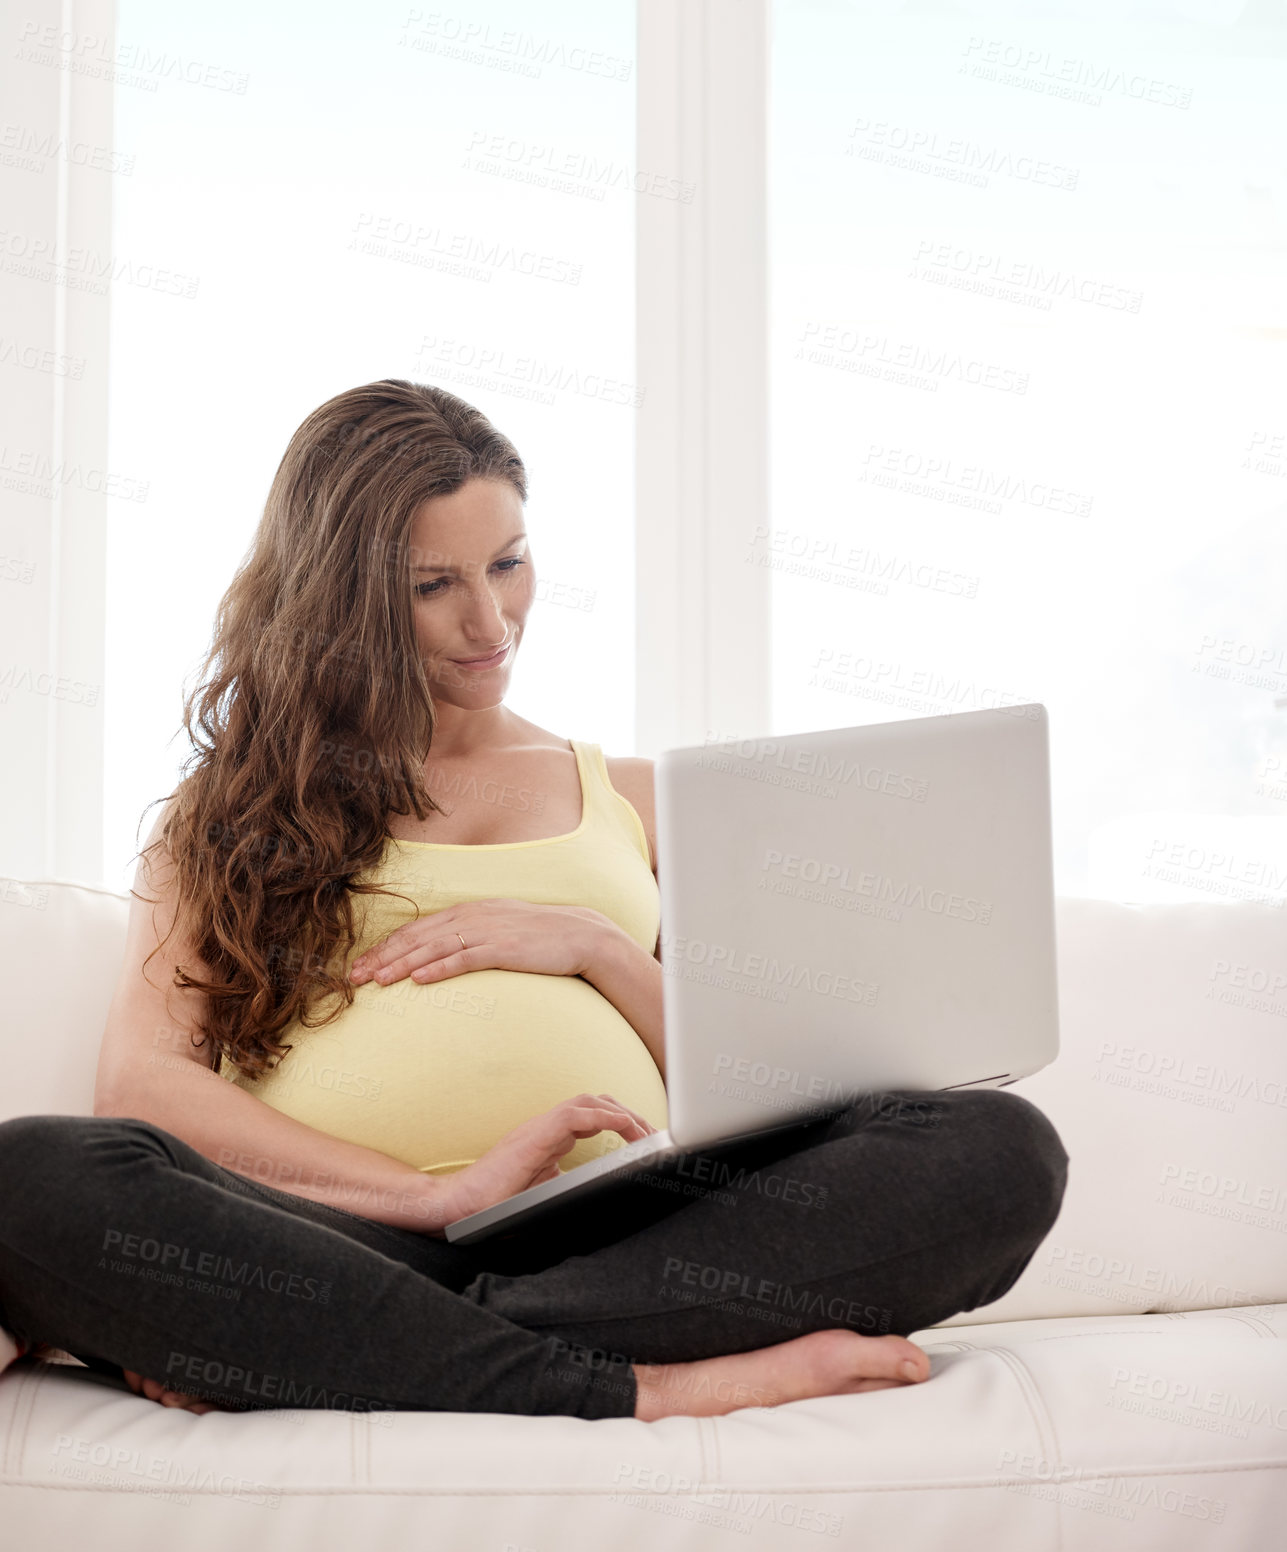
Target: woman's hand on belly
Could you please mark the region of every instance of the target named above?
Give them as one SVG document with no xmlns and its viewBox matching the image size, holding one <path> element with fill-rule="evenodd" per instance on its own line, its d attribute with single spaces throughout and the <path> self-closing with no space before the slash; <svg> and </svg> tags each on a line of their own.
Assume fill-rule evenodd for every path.
<svg viewBox="0 0 1287 1552">
<path fill-rule="evenodd" d="M 504 1136 L 475 1162 L 444 1179 L 441 1202 L 436 1204 L 435 1219 L 447 1224 L 557 1176 L 559 1162 L 582 1138 L 591 1137 L 605 1130 L 615 1130 L 629 1143 L 657 1130 L 645 1118 L 607 1095 L 581 1094 L 527 1120 Z"/>
<path fill-rule="evenodd" d="M 403 924 L 353 961 L 348 976 L 353 985 L 370 980 L 387 985 L 409 976 L 417 982 L 428 982 L 483 969 L 503 969 L 579 977 L 591 966 L 605 930 L 614 925 L 601 913 L 588 908 L 539 904 L 518 899 L 492 898 L 456 905 Z"/>
</svg>

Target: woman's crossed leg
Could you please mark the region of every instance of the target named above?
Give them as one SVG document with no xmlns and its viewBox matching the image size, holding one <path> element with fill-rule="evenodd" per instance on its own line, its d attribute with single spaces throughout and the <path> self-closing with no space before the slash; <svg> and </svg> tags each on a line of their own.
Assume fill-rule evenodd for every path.
<svg viewBox="0 0 1287 1552">
<path fill-rule="evenodd" d="M 1052 1125 L 1032 1104 L 1005 1091 L 897 1092 L 865 1097 L 835 1118 L 690 1155 L 514 1233 L 466 1247 L 379 1223 L 233 1175 L 165 1131 L 143 1121 L 95 1117 L 22 1117 L 0 1124 L 0 1177 L 12 1184 L 0 1200 L 0 1322 L 22 1335 L 134 1375 L 136 1387 L 169 1402 L 200 1407 L 317 1406 L 654 1417 L 878 1387 L 928 1375 L 928 1359 L 905 1334 L 1001 1297 L 1053 1225 L 1065 1187 L 1067 1156 Z"/>
</svg>

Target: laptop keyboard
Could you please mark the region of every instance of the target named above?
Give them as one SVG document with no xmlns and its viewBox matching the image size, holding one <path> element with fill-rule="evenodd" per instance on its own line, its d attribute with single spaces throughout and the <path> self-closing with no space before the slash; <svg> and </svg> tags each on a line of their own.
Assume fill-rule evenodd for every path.
<svg viewBox="0 0 1287 1552">
<path fill-rule="evenodd" d="M 623 1145 L 567 1172 L 566 1175 L 580 1179 L 600 1174 L 619 1167 L 636 1159 L 667 1151 L 670 1145 L 669 1133 L 655 1132 L 644 1137 Z"/>
</svg>

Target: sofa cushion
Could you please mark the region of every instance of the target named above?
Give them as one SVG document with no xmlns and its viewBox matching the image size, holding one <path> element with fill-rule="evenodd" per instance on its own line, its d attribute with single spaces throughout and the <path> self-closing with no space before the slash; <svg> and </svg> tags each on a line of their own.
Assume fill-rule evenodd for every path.
<svg viewBox="0 0 1287 1552">
<path fill-rule="evenodd" d="M 5 981 L 5 1016 L 0 1022 L 0 1055 L 6 1080 L 0 1087 L 0 1120 L 23 1114 L 91 1114 L 99 1046 L 121 968 L 128 915 L 129 895 L 93 885 L 66 880 L 0 880 L 0 969 Z M 153 959 L 153 976 L 163 956 Z"/>
<path fill-rule="evenodd" d="M 349 1547 L 613 1547 L 616 1552 L 651 1552 L 654 1547 L 897 1547 L 903 1552 L 996 1546 L 1069 1552 L 1213 1552 L 1217 1548 L 1269 1549 L 1287 1481 L 1287 1306 L 1236 1311 L 1021 1322 L 914 1334 L 931 1354 L 931 1379 L 919 1385 L 738 1411 L 722 1418 L 639 1420 L 421 1412 L 361 1413 L 286 1410 L 198 1415 L 159 1406 L 88 1370 L 22 1360 L 0 1379 L 0 1510 L 17 1546 L 88 1547 L 108 1552 L 171 1544 L 211 1552 L 233 1543 L 267 1552 Z"/>
<path fill-rule="evenodd" d="M 1061 1049 L 1055 1063 L 1010 1087 L 1042 1109 L 1056 1125 L 1070 1157 L 1068 1184 L 1059 1219 L 1012 1290 L 982 1310 L 958 1313 L 944 1326 L 1068 1315 L 1186 1310 L 1287 1301 L 1287 927 L 1277 903 L 1237 902 L 1136 905 L 1064 896 L 1058 900 L 1057 929 Z"/>
</svg>

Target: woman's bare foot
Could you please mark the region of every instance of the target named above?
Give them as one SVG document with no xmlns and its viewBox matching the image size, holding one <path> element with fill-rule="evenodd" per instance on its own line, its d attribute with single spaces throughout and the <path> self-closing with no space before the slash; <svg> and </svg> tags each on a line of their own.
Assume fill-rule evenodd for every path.
<svg viewBox="0 0 1287 1552">
<path fill-rule="evenodd" d="M 842 1328 L 814 1332 L 770 1347 L 690 1362 L 659 1365 L 633 1364 L 637 1385 L 636 1418 L 648 1421 L 671 1415 L 716 1416 L 747 1406 L 772 1406 L 816 1396 L 852 1393 L 923 1381 L 931 1372 L 927 1353 L 901 1336 L 866 1337 Z"/>
<path fill-rule="evenodd" d="M 162 1405 L 186 1409 L 198 1414 L 204 1414 L 214 1410 L 236 1410 L 230 1407 L 224 1407 L 215 1402 L 209 1402 L 169 1388 L 154 1380 L 144 1378 L 134 1371 L 122 1370 L 123 1375 L 129 1388 L 148 1399 L 160 1402 Z"/>
</svg>

